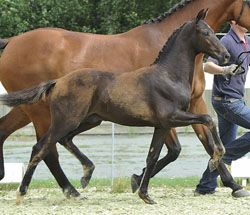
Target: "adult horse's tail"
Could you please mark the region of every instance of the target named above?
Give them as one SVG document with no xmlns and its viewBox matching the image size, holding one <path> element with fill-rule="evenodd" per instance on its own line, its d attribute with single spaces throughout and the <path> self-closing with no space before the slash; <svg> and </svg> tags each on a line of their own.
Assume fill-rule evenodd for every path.
<svg viewBox="0 0 250 215">
<path fill-rule="evenodd" d="M 23 104 L 29 104 L 37 102 L 43 98 L 43 96 L 46 96 L 54 86 L 56 82 L 56 80 L 50 80 L 52 81 L 45 82 L 40 84 L 40 85 L 26 89 L 14 92 L 7 94 L 0 95 L 0 104 L 6 105 L 11 107 L 16 106 Z"/>
<path fill-rule="evenodd" d="M 0 49 L 4 49 L 8 44 L 10 40 L 10 38 L 6 39 L 1 39 L 0 37 Z"/>
</svg>

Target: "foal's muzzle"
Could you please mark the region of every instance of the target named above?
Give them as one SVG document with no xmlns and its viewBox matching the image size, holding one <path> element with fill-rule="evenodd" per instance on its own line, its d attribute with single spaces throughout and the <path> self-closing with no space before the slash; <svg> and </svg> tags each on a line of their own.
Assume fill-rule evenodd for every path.
<svg viewBox="0 0 250 215">
<path fill-rule="evenodd" d="M 222 53 L 218 59 L 220 65 L 224 65 L 228 63 L 230 59 L 230 54 L 226 51 Z"/>
</svg>

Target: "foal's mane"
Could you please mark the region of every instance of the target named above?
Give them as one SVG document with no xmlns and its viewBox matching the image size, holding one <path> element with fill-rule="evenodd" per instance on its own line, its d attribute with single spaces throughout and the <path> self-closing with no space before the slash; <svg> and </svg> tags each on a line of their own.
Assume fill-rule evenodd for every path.
<svg viewBox="0 0 250 215">
<path fill-rule="evenodd" d="M 145 21 L 143 24 L 152 24 L 159 23 L 167 17 L 178 11 L 190 3 L 196 1 L 194 0 L 183 0 L 179 3 L 178 3 L 175 5 L 168 11 L 161 15 L 156 18 Z"/>
<path fill-rule="evenodd" d="M 166 42 L 161 50 L 158 55 L 158 56 L 152 65 L 159 63 L 162 58 L 169 49 L 170 51 L 175 42 L 177 37 L 181 31 L 184 27 L 185 26 L 189 23 L 191 22 L 187 22 L 182 25 L 182 26 L 175 30 Z"/>
</svg>

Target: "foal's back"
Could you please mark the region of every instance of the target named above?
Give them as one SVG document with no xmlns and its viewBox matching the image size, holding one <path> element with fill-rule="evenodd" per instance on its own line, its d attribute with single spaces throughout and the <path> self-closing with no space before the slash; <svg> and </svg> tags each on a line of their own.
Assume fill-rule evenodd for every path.
<svg viewBox="0 0 250 215">
<path fill-rule="evenodd" d="M 155 117 L 152 111 L 151 106 L 149 103 L 150 90 L 146 87 L 147 83 L 145 83 L 145 75 L 151 72 L 153 67 L 148 67 L 137 70 L 132 73 L 125 73 L 118 75 L 112 72 L 100 71 L 93 69 L 84 69 L 77 71 L 57 80 L 56 84 L 50 96 L 52 115 L 54 110 L 57 111 L 61 109 L 66 116 L 72 118 L 73 117 L 87 118 L 96 115 L 100 116 L 102 120 L 107 120 L 126 125 L 146 125 L 150 126 Z"/>
</svg>

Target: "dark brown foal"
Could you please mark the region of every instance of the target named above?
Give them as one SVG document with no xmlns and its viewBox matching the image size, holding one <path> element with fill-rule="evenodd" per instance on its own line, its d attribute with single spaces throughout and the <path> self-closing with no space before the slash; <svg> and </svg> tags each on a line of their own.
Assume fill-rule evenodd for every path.
<svg viewBox="0 0 250 215">
<path fill-rule="evenodd" d="M 165 139 L 165 134 L 170 132 L 171 128 L 176 127 L 194 124 L 203 124 L 208 127 L 213 136 L 216 147 L 212 159 L 213 163 L 218 165 L 224 152 L 224 148 L 217 134 L 216 127 L 209 115 L 194 114 L 187 112 L 190 103 L 191 95 L 191 90 L 194 72 L 195 57 L 200 53 L 205 53 L 215 58 L 220 62 L 227 62 L 230 56 L 226 50 L 221 44 L 211 29 L 204 21 L 207 11 L 202 10 L 198 14 L 195 20 L 186 23 L 173 34 L 163 48 L 158 57 L 152 65 L 135 71 L 131 73 L 125 73 L 118 75 L 112 72 L 108 72 L 91 69 L 86 69 L 74 72 L 57 80 L 48 82 L 36 87 L 22 91 L 12 93 L 1 97 L 0 100 L 5 104 L 12 106 L 23 104 L 33 103 L 45 98 L 49 102 L 51 113 L 51 123 L 50 127 L 46 133 L 38 142 L 34 147 L 33 154 L 30 162 L 20 187 L 17 200 L 19 202 L 21 198 L 26 192 L 36 166 L 50 152 L 50 148 L 68 136 L 81 132 L 81 128 L 86 128 L 86 124 L 94 120 L 98 121 L 105 120 L 128 126 L 151 126 L 155 128 L 153 137 L 147 159 L 147 167 L 145 171 L 139 191 L 139 195 L 146 203 L 153 204 L 154 202 L 148 195 L 148 184 Z"/>
<path fill-rule="evenodd" d="M 12 92 L 33 86 L 45 81 L 58 78 L 77 69 L 90 67 L 120 73 L 132 71 L 150 65 L 157 56 L 165 41 L 172 33 L 176 29 L 186 21 L 192 18 L 204 7 L 209 8 L 210 12 L 206 18 L 207 23 L 217 32 L 225 22 L 232 20 L 236 20 L 240 25 L 250 29 L 250 12 L 249 1 L 241 0 L 186 0 L 180 2 L 169 11 L 155 19 L 121 34 L 113 35 L 98 35 L 86 33 L 72 32 L 66 30 L 53 28 L 44 28 L 33 30 L 5 40 L 0 40 L 0 48 L 5 48 L 0 59 L 0 79 L 7 91 Z M 15 108 L 0 120 L 0 180 L 4 177 L 3 155 L 2 150 L 5 139 L 13 132 L 29 123 L 31 121 L 35 127 L 38 140 L 48 130 L 50 122 L 50 117 L 48 105 L 44 103 L 39 103 L 39 105 L 14 107 Z M 203 92 L 205 88 L 205 81 L 202 66 L 202 55 L 196 56 L 195 73 L 192 89 L 192 96 L 189 111 L 193 113 L 203 114 L 207 113 L 206 105 L 202 97 Z M 83 169 L 88 169 L 84 173 L 82 180 L 84 188 L 88 182 L 84 180 L 91 177 L 91 171 L 94 167 L 93 163 L 74 146 L 72 140 L 66 139 L 60 142 L 76 156 L 83 165 Z M 193 125 L 194 129 L 207 151 L 211 155 L 214 147 L 211 135 L 208 129 L 202 125 Z M 46 162 L 55 177 L 59 181 L 67 181 L 60 167 L 55 166 L 54 162 Z M 169 156 L 173 160 L 178 153 L 178 147 L 174 147 L 163 160 L 161 160 L 157 166 L 158 171 L 168 163 Z M 166 143 L 167 147 L 180 144 L 173 130 L 170 136 L 166 136 Z M 58 160 L 56 148 L 48 156 L 55 156 L 49 160 Z M 63 185 L 62 189 L 69 186 Z M 173 149 L 177 149 L 173 154 Z"/>
</svg>

